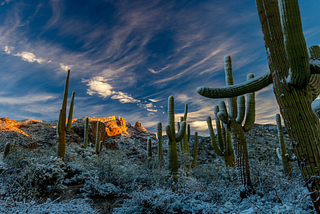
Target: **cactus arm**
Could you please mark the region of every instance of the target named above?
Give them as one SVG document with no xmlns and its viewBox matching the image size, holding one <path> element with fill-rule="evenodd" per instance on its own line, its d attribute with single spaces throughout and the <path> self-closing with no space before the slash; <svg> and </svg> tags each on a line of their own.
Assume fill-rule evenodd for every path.
<svg viewBox="0 0 320 214">
<path fill-rule="evenodd" d="M 228 86 L 220 87 L 206 87 L 202 86 L 197 88 L 197 92 L 201 95 L 205 97 L 212 98 L 230 98 L 257 91 L 268 86 L 268 85 L 272 84 L 272 77 L 270 72 L 267 72 L 263 74 L 252 79 L 246 81 L 242 83 Z"/>
<path fill-rule="evenodd" d="M 253 125 L 254 127 L 255 117 L 255 92 L 252 92 L 247 94 L 247 102 L 246 117 L 245 122 L 243 128 L 245 132 L 247 132 L 252 129 Z M 250 74 L 247 75 L 247 80 L 254 78 L 254 75 L 250 73 Z"/>
<path fill-rule="evenodd" d="M 223 155 L 221 150 L 219 148 L 216 141 L 215 136 L 212 125 L 212 121 L 210 116 L 207 116 L 207 122 L 210 135 L 212 146 L 215 152 L 218 156 L 222 156 Z"/>
<path fill-rule="evenodd" d="M 229 55 L 225 55 L 227 56 L 224 56 L 224 64 L 225 76 L 226 86 L 229 86 L 234 85 L 232 70 L 232 61 L 230 56 Z M 229 116 L 233 119 L 235 119 L 237 116 L 237 108 L 236 97 L 231 97 L 233 98 L 228 98 Z"/>
<path fill-rule="evenodd" d="M 219 119 L 217 115 L 218 111 L 219 113 L 219 109 L 218 105 L 215 105 L 214 107 L 214 111 L 216 124 L 217 134 L 219 146 L 221 151 L 224 151 L 224 143 L 222 135 L 221 124 Z"/>
<path fill-rule="evenodd" d="M 73 110 L 74 104 L 74 100 L 75 92 L 72 92 L 72 96 L 69 112 L 68 119 L 68 123 L 66 129 L 67 132 L 70 131 L 72 123 Z"/>
<path fill-rule="evenodd" d="M 170 125 L 171 135 L 171 136 L 175 136 L 175 126 L 174 109 L 174 98 L 173 96 L 169 96 L 168 99 L 168 124 Z"/>
<path fill-rule="evenodd" d="M 89 126 L 89 118 L 87 117 L 85 118 L 84 131 L 84 148 L 86 149 L 88 146 L 88 140 Z"/>
<path fill-rule="evenodd" d="M 63 120 L 62 117 L 62 109 L 60 109 L 58 123 L 57 124 L 58 128 L 57 126 L 58 134 L 59 135 L 63 134 L 62 133 L 62 125 L 64 124 L 61 124 Z"/>
<path fill-rule="evenodd" d="M 187 133 L 187 140 L 189 143 L 190 139 L 190 135 L 191 137 L 190 133 L 191 129 L 190 128 L 190 124 L 188 124 Z"/>
<path fill-rule="evenodd" d="M 194 148 L 193 159 L 193 161 L 191 166 L 193 169 L 196 165 L 197 161 L 198 145 L 198 132 L 195 132 Z"/>
<path fill-rule="evenodd" d="M 320 75 L 317 75 L 313 74 L 310 79 L 310 81 L 311 97 L 312 101 L 316 99 L 320 93 Z M 320 57 L 320 47 L 316 45 L 315 45 L 308 48 L 310 57 L 314 58 L 314 57 L 319 59 Z M 319 74 L 320 72 L 320 66 L 319 67 Z M 320 65 L 320 61 L 318 61 L 319 65 Z M 312 67 L 311 64 L 310 67 Z"/>
<path fill-rule="evenodd" d="M 68 70 L 67 73 L 65 85 L 63 100 L 62 106 L 61 110 L 62 108 L 62 115 L 63 125 L 64 123 L 63 129 L 65 129 L 66 115 L 67 104 L 68 90 L 69 82 L 70 70 Z"/>
<path fill-rule="evenodd" d="M 245 99 L 243 95 L 239 96 L 238 97 L 237 102 L 237 106 L 238 108 L 236 122 L 240 124 L 244 120 L 245 112 Z"/>
<path fill-rule="evenodd" d="M 290 162 L 290 158 L 287 152 L 285 143 L 283 133 L 281 122 L 281 119 L 280 114 L 276 114 L 276 119 L 278 132 L 278 136 L 281 150 L 280 156 L 281 154 L 281 158 L 278 159 L 282 160 L 283 166 L 285 173 L 289 178 L 290 179 L 292 179 L 292 167 Z M 280 155 L 278 154 L 277 154 L 278 156 Z"/>
<path fill-rule="evenodd" d="M 102 150 L 103 144 L 103 141 L 100 141 L 100 143 L 99 154 Z"/>
<path fill-rule="evenodd" d="M 219 104 L 219 112 L 217 114 L 218 118 L 225 124 L 230 124 L 231 121 L 229 117 L 228 119 L 228 114 L 226 109 L 226 105 L 224 101 L 219 101 L 218 106 Z"/>
<path fill-rule="evenodd" d="M 289 70 L 289 74 L 286 80 L 289 85 L 292 85 L 297 88 L 301 88 L 305 87 L 308 83 L 311 75 L 310 70 L 309 58 L 305 39 L 303 34 L 302 27 L 300 11 L 298 1 L 286 0 L 280 0 L 279 3 L 280 14 L 281 18 L 281 22 L 284 39 L 285 50 L 290 69 Z"/>
<path fill-rule="evenodd" d="M 316 58 L 310 58 L 309 60 L 310 66 L 310 70 L 311 74 L 320 74 L 320 58 L 318 57 Z"/>
<path fill-rule="evenodd" d="M 177 122 L 178 131 L 180 128 L 180 122 Z"/>
<path fill-rule="evenodd" d="M 165 130 L 166 128 L 166 131 L 169 141 L 173 141 L 174 139 L 174 137 L 173 137 L 170 125 L 166 125 Z"/>
<path fill-rule="evenodd" d="M 163 153 L 162 138 L 162 123 L 160 122 L 158 122 L 157 127 L 158 144 L 158 155 L 159 161 L 162 161 L 163 159 Z"/>
<path fill-rule="evenodd" d="M 182 121 L 180 125 L 180 128 L 178 133 L 176 134 L 175 139 L 177 142 L 181 141 L 185 134 L 186 130 L 186 122 L 184 121 Z"/>
<path fill-rule="evenodd" d="M 185 109 L 184 114 L 183 121 L 187 122 L 187 118 L 188 108 L 188 104 L 185 104 Z"/>
</svg>

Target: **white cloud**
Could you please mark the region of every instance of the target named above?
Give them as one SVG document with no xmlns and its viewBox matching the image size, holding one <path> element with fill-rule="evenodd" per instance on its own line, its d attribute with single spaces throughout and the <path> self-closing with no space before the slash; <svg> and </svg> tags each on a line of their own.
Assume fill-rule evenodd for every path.
<svg viewBox="0 0 320 214">
<path fill-rule="evenodd" d="M 185 94 L 180 94 L 174 99 L 183 103 L 188 101 L 190 98 Z"/>
<path fill-rule="evenodd" d="M 12 49 L 13 51 L 14 49 L 14 47 L 9 46 L 5 46 L 4 50 L 6 54 L 10 54 Z"/>
<path fill-rule="evenodd" d="M 152 102 L 157 102 L 161 100 L 153 99 L 147 99 Z"/>
<path fill-rule="evenodd" d="M 192 128 L 200 131 L 204 131 L 208 130 L 208 126 L 206 121 L 194 121 L 190 123 L 189 123 Z M 214 122 L 213 127 L 215 124 Z M 215 128 L 214 126 L 213 128 Z"/>
<path fill-rule="evenodd" d="M 141 101 L 134 98 L 130 95 L 129 94 L 118 91 L 119 92 L 112 90 L 113 88 L 107 81 L 110 79 L 106 79 L 100 76 L 98 76 L 88 80 L 82 80 L 83 83 L 87 82 L 87 84 L 86 85 L 90 88 L 88 89 L 87 90 L 87 94 L 92 95 L 97 94 L 105 98 L 111 96 L 111 99 L 116 99 L 120 101 L 122 103 L 137 103 L 141 102 Z"/>
<path fill-rule="evenodd" d="M 152 70 L 154 69 L 148 68 L 148 69 L 150 72 L 156 74 L 161 72 L 165 70 L 170 67 L 168 64 L 167 66 L 158 71 Z"/>
<path fill-rule="evenodd" d="M 10 97 L 0 96 L 0 103 L 3 104 L 8 104 L 13 105 L 18 104 L 18 105 L 35 103 L 36 102 L 44 102 L 50 99 L 54 99 L 57 97 L 53 95 L 44 94 L 34 95 L 29 94 L 21 97 Z"/>
<path fill-rule="evenodd" d="M 110 98 L 112 99 L 116 99 L 120 101 L 122 103 L 138 103 L 142 101 L 135 99 L 129 95 L 125 93 L 121 92 L 115 92 L 115 91 L 111 93 L 115 94 Z"/>
<path fill-rule="evenodd" d="M 13 56 L 18 56 L 22 58 L 22 60 L 26 61 L 30 63 L 34 62 L 38 62 L 40 65 L 43 61 L 44 63 L 44 60 L 40 58 L 36 58 L 36 57 L 33 53 L 24 51 L 25 52 L 18 53 Z"/>
<path fill-rule="evenodd" d="M 66 71 L 70 70 L 72 66 L 70 65 L 66 65 L 62 63 L 60 63 L 60 68 L 64 71 Z"/>
<path fill-rule="evenodd" d="M 112 89 L 113 87 L 109 84 L 107 83 L 108 79 L 105 79 L 102 77 L 100 75 L 89 80 L 82 80 L 83 84 L 85 82 L 89 82 L 86 84 L 89 88 L 88 90 L 87 88 L 87 93 L 92 96 L 92 95 L 97 94 L 105 98 L 111 96 L 113 93 Z"/>
</svg>

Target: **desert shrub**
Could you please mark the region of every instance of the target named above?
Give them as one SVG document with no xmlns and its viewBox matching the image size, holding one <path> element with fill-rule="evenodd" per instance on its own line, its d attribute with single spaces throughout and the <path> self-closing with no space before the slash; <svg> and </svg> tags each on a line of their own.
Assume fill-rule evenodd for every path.
<svg viewBox="0 0 320 214">
<path fill-rule="evenodd" d="M 19 198 L 39 196 L 50 193 L 58 193 L 64 190 L 65 186 L 62 184 L 65 174 L 63 168 L 64 164 L 62 160 L 54 155 L 54 151 L 49 149 L 37 150 L 32 151 L 20 148 L 8 155 L 4 161 L 7 170 L 0 174 L 0 179 L 2 192 L 5 192 L 5 195 L 13 195 Z"/>
<path fill-rule="evenodd" d="M 82 199 L 66 200 L 61 202 L 57 202 L 57 200 L 53 201 L 49 199 L 44 203 L 38 203 L 32 199 L 30 202 L 22 201 L 16 201 L 11 198 L 0 199 L 0 213 L 12 214 L 17 213 L 24 213 L 41 214 L 48 213 L 52 214 L 69 213 L 86 214 L 90 213 L 91 214 L 97 213 L 100 211 L 92 208 L 89 204 L 89 199 Z"/>
</svg>

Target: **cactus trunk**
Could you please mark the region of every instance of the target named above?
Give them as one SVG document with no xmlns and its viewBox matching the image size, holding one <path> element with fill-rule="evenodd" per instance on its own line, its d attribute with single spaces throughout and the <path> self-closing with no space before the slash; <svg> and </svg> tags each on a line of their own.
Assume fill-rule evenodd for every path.
<svg viewBox="0 0 320 214">
<path fill-rule="evenodd" d="M 311 106 L 312 99 L 308 95 L 310 92 L 310 85 L 302 87 L 293 87 L 285 81 L 289 73 L 289 64 L 287 58 L 284 46 L 284 40 L 281 26 L 279 8 L 276 1 L 272 0 L 256 0 L 260 21 L 262 26 L 269 65 L 273 80 L 273 86 L 276 99 L 279 105 L 281 114 L 284 120 L 285 126 L 292 141 L 294 151 L 297 157 L 301 171 L 306 181 L 309 183 L 308 188 L 317 213 L 320 213 L 320 200 L 318 200 L 320 187 L 320 173 L 317 169 L 320 162 L 320 125 L 319 120 L 312 111 Z M 292 43 L 299 43 L 300 36 L 296 36 L 297 40 L 291 40 Z M 294 34 L 302 34 L 302 30 L 291 32 Z M 300 11 L 296 3 L 296 7 L 292 11 Z M 301 20 L 291 19 L 301 24 Z M 305 52 L 306 46 L 301 50 Z M 296 18 L 299 14 L 293 14 Z M 290 22 L 291 18 L 286 19 Z M 292 2 L 297 2 L 297 0 Z"/>
</svg>

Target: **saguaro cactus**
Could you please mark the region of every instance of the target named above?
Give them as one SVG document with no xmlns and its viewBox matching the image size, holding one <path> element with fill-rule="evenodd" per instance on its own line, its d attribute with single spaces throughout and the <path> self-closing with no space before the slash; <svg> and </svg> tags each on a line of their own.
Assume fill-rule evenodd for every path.
<svg viewBox="0 0 320 214">
<path fill-rule="evenodd" d="M 164 157 L 163 159 L 163 153 L 162 138 L 162 123 L 160 122 L 158 122 L 157 127 L 158 144 L 158 157 L 159 161 L 163 161 Z"/>
<path fill-rule="evenodd" d="M 211 140 L 212 146 L 215 152 L 218 156 L 224 156 L 226 166 L 233 167 L 235 166 L 235 159 L 233 150 L 232 146 L 231 137 L 230 131 L 225 131 L 225 127 L 222 127 L 224 131 L 222 131 L 221 127 L 221 123 L 217 115 L 218 111 L 219 113 L 219 108 L 217 104 L 214 109 L 214 110 L 216 117 L 216 126 L 218 139 L 219 147 L 216 141 L 215 136 L 212 125 L 212 121 L 210 116 L 207 116 L 207 122 Z"/>
<path fill-rule="evenodd" d="M 193 153 L 193 161 L 191 166 L 192 166 L 193 169 L 196 165 L 197 161 L 198 145 L 198 132 L 195 132 L 194 148 Z"/>
<path fill-rule="evenodd" d="M 313 52 L 309 50 L 311 59 L 307 55 L 307 49 L 303 34 L 298 0 L 256 0 L 256 3 L 264 37 L 270 71 L 258 77 L 232 87 L 213 88 L 205 87 L 199 87 L 197 90 L 199 94 L 210 91 L 207 96 L 213 98 L 232 97 L 260 90 L 273 82 L 273 90 L 275 94 L 285 126 L 292 141 L 294 152 L 297 157 L 300 168 L 305 180 L 309 183 L 308 188 L 317 213 L 320 213 L 320 200 L 318 200 L 320 187 L 320 172 L 318 169 L 320 162 L 319 158 L 320 154 L 320 125 L 319 120 L 313 112 L 310 104 L 315 100 L 319 93 L 320 87 L 318 77 L 314 74 L 319 74 L 320 68 L 320 60 L 319 56 L 312 56 Z"/>
<path fill-rule="evenodd" d="M 253 188 L 251 183 L 249 165 L 249 157 L 247 148 L 247 144 L 245 136 L 245 132 L 249 131 L 253 126 L 255 118 L 255 108 L 254 91 L 247 96 L 247 112 L 245 123 L 243 127 L 242 125 L 245 115 L 245 99 L 243 95 L 239 96 L 238 98 L 232 97 L 228 99 L 229 107 L 229 114 L 227 111 L 224 101 L 219 101 L 219 108 L 216 107 L 217 113 L 215 113 L 217 118 L 223 123 L 226 130 L 231 132 L 231 137 L 234 149 L 235 157 L 236 168 L 238 169 L 240 179 L 244 185 L 250 189 Z M 225 78 L 227 87 L 233 85 L 232 67 L 231 58 L 228 54 L 224 58 Z M 218 155 L 222 155 L 222 150 L 224 146 L 219 141 L 220 149 L 218 148 L 211 125 L 211 119 L 207 118 L 213 147 Z M 227 165 L 232 165 L 233 154 L 231 151 L 231 145 L 227 142 L 226 146 L 228 150 L 226 154 L 224 153 Z M 253 74 L 248 74 L 247 79 L 253 79 Z M 206 96 L 208 94 L 204 93 L 200 95 Z"/>
<path fill-rule="evenodd" d="M 292 161 L 295 159 L 290 157 L 286 150 L 286 146 L 284 141 L 284 137 L 281 123 L 281 119 L 280 114 L 276 114 L 276 118 L 278 133 L 278 137 L 280 146 L 280 150 L 278 147 L 277 150 L 276 150 L 278 158 L 282 161 L 284 169 L 285 174 L 290 178 L 288 179 L 292 179 L 292 170 L 291 161 Z"/>
<path fill-rule="evenodd" d="M 181 141 L 184 136 L 186 128 L 186 123 L 183 121 L 181 122 L 179 131 L 176 135 L 175 130 L 175 125 L 174 104 L 174 98 L 173 96 L 169 96 L 168 101 L 168 125 L 166 125 L 166 132 L 169 140 L 168 145 L 169 165 L 169 170 L 170 170 L 172 174 L 176 174 L 178 170 L 177 146 L 177 142 Z"/>
<path fill-rule="evenodd" d="M 72 122 L 72 116 L 73 112 L 74 100 L 75 92 L 72 92 L 71 104 L 70 104 L 68 120 L 67 127 L 66 124 L 66 116 L 67 102 L 68 90 L 69 82 L 70 70 L 68 70 L 66 80 L 64 94 L 63 100 L 62 107 L 60 110 L 59 118 L 57 126 L 58 140 L 58 157 L 61 157 L 63 161 L 64 159 L 65 153 L 66 133 L 66 132 L 70 131 Z"/>
<path fill-rule="evenodd" d="M 89 126 L 89 118 L 87 117 L 85 118 L 84 129 L 84 148 L 85 150 L 88 146 L 88 140 Z"/>
<path fill-rule="evenodd" d="M 97 124 L 96 139 L 96 153 L 99 154 L 102 148 L 102 140 L 100 143 L 100 128 L 101 124 L 100 119 L 98 122 L 97 120 Z"/>
</svg>

